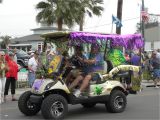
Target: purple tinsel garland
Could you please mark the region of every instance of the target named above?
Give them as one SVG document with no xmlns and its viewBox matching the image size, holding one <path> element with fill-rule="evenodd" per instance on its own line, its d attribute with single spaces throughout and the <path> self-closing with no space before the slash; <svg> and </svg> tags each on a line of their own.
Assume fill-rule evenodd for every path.
<svg viewBox="0 0 160 120">
<path fill-rule="evenodd" d="M 81 32 L 71 32 L 69 38 L 70 36 L 71 43 L 69 44 L 80 45 L 82 43 L 98 44 L 97 41 L 97 40 L 104 41 L 111 40 L 112 44 L 111 45 L 112 47 L 117 46 L 122 46 L 126 48 L 127 49 L 136 49 L 143 48 L 144 44 L 142 37 L 140 34 L 136 34 L 124 35 L 120 35 L 112 34 L 114 35 L 108 34 L 99 34 L 95 33 Z"/>
</svg>

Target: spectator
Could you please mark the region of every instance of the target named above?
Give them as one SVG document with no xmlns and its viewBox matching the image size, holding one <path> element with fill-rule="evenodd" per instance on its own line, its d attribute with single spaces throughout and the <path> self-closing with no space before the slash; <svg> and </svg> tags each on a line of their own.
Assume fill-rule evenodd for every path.
<svg viewBox="0 0 160 120">
<path fill-rule="evenodd" d="M 15 48 L 13 52 L 14 56 L 14 60 L 17 64 L 17 54 L 16 56 L 17 52 L 17 49 Z"/>
<path fill-rule="evenodd" d="M 141 66 L 141 60 L 140 53 L 139 52 L 135 52 L 133 56 L 131 56 L 131 63 L 132 65 Z"/>
<path fill-rule="evenodd" d="M 153 69 L 153 74 L 154 80 L 155 88 L 159 88 L 157 84 L 160 80 L 160 59 L 158 58 L 157 57 L 157 52 L 154 51 L 152 54 L 151 63 L 151 69 Z"/>
<path fill-rule="evenodd" d="M 33 57 L 30 58 L 28 62 L 28 70 L 29 70 L 28 74 L 28 78 L 30 87 L 32 87 L 33 84 L 35 79 L 36 79 L 36 73 L 38 65 L 38 54 L 39 56 L 38 51 L 35 51 Z"/>
<path fill-rule="evenodd" d="M 16 83 L 18 71 L 18 66 L 13 59 L 14 59 L 14 57 L 13 53 L 11 53 L 8 55 L 10 56 L 6 55 L 6 61 L 8 65 L 8 72 L 6 74 L 6 82 L 5 86 L 4 99 L 6 102 L 6 97 L 8 94 L 8 92 L 10 84 L 11 84 L 11 91 L 12 97 L 12 101 L 16 101 L 15 97 L 15 93 Z"/>
<path fill-rule="evenodd" d="M 4 91 L 6 79 L 5 77 L 5 73 L 8 69 L 7 64 L 5 62 L 5 58 L 4 60 L 5 53 L 1 51 L 0 54 L 0 104 L 4 102 Z"/>
<path fill-rule="evenodd" d="M 157 49 L 157 58 L 160 59 L 160 49 Z"/>
</svg>

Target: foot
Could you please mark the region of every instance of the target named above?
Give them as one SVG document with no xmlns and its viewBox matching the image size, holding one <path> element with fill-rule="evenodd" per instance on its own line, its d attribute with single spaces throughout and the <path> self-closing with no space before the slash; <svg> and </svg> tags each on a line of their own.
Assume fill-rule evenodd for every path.
<svg viewBox="0 0 160 120">
<path fill-rule="evenodd" d="M 155 88 L 159 88 L 159 86 L 155 86 Z"/>
<path fill-rule="evenodd" d="M 81 91 L 80 90 L 76 90 L 73 94 L 77 97 L 79 97 L 81 93 Z"/>
<path fill-rule="evenodd" d="M 12 97 L 12 101 L 19 101 L 17 99 L 13 98 Z"/>
<path fill-rule="evenodd" d="M 4 103 L 6 103 L 7 99 L 5 97 L 4 99 Z"/>
</svg>

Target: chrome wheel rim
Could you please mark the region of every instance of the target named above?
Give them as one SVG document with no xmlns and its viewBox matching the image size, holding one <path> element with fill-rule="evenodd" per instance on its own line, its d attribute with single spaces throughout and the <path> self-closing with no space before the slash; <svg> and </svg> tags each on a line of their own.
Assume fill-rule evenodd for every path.
<svg viewBox="0 0 160 120">
<path fill-rule="evenodd" d="M 114 105 L 116 109 L 121 109 L 124 105 L 124 100 L 121 96 L 117 96 L 114 100 Z"/>
<path fill-rule="evenodd" d="M 62 115 L 64 111 L 64 106 L 62 102 L 58 101 L 57 101 L 53 103 L 51 107 L 51 114 L 54 116 L 58 117 Z"/>
</svg>

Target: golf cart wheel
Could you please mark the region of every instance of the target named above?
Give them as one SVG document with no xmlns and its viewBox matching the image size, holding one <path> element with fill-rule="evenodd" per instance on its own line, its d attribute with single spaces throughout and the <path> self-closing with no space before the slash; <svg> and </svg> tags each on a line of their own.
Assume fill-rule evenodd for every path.
<svg viewBox="0 0 160 120">
<path fill-rule="evenodd" d="M 81 105 L 85 108 L 91 108 L 95 106 L 97 104 L 95 103 L 82 103 Z"/>
<path fill-rule="evenodd" d="M 58 120 L 64 118 L 65 114 L 66 115 L 68 111 L 68 104 L 66 100 L 63 96 L 57 94 L 54 94 L 50 95 L 46 98 L 45 99 L 42 104 L 41 111 L 42 114 L 45 119 L 54 119 Z"/>
<path fill-rule="evenodd" d="M 23 93 L 20 97 L 18 101 L 18 106 L 20 111 L 24 114 L 28 116 L 32 116 L 35 115 L 40 111 L 41 105 L 33 103 L 30 102 L 29 99 L 32 93 L 30 92 L 32 91 L 27 91 Z"/>
<path fill-rule="evenodd" d="M 124 111 L 126 107 L 127 101 L 125 94 L 121 91 L 117 90 L 114 90 L 111 94 L 109 100 L 109 102 L 108 100 L 106 104 L 105 104 L 108 111 L 114 113 L 119 113 Z"/>
</svg>

